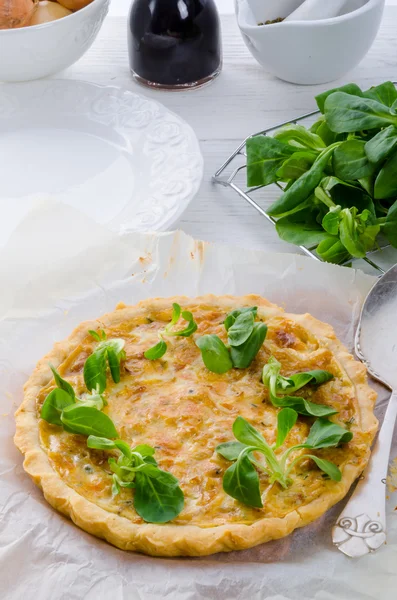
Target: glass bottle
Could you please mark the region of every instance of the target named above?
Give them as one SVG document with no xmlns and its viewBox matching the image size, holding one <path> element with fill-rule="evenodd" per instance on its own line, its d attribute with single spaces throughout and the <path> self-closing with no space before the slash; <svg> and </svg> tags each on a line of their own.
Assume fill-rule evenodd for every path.
<svg viewBox="0 0 397 600">
<path fill-rule="evenodd" d="M 128 41 L 130 66 L 133 76 L 138 82 L 155 87 L 169 89 L 182 89 L 198 87 L 214 79 L 220 72 L 222 65 L 222 57 L 219 14 L 213 0 L 133 0 L 129 15 L 128 30 Z"/>
</svg>

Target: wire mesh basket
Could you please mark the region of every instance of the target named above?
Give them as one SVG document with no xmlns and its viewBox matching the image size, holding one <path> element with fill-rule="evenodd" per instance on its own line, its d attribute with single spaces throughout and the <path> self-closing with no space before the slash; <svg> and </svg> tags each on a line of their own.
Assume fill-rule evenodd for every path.
<svg viewBox="0 0 397 600">
<path fill-rule="evenodd" d="M 276 222 L 266 211 L 266 207 L 278 198 L 283 188 L 279 183 L 251 188 L 246 188 L 246 144 L 247 140 L 260 135 L 268 135 L 286 125 L 299 123 L 308 127 L 312 125 L 321 113 L 317 110 L 293 119 L 283 122 L 247 137 L 228 158 L 212 177 L 214 182 L 232 189 L 264 217 L 275 226 Z M 368 252 L 364 259 L 350 259 L 342 264 L 346 266 L 353 266 L 374 274 L 380 275 L 397 262 L 397 251 L 385 240 L 380 240 L 378 247 L 372 251 Z M 300 245 L 300 250 L 305 254 L 318 261 L 323 261 L 316 253 L 316 245 L 308 246 Z M 266 186 L 266 192 L 262 192 Z"/>
</svg>

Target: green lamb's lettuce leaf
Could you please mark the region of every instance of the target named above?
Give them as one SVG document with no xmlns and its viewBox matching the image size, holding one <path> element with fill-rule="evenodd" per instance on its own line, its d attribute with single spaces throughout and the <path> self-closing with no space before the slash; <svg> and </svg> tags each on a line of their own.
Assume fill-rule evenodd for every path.
<svg viewBox="0 0 397 600">
<path fill-rule="evenodd" d="M 349 253 L 344 246 L 338 237 L 333 236 L 329 236 L 320 243 L 317 248 L 316 251 L 319 256 L 323 261 L 333 263 L 340 264 L 344 263 L 350 259 L 351 257 Z"/>
<path fill-rule="evenodd" d="M 53 366 L 51 366 L 55 381 L 59 387 L 51 391 L 46 398 L 43 404 L 41 412 L 41 418 L 52 424 L 63 427 L 67 432 L 88 435 L 93 435 L 110 438 L 117 437 L 117 432 L 111 419 L 101 411 L 107 403 L 103 396 L 96 390 L 92 390 L 91 394 L 82 394 L 81 397 L 77 397 L 71 384 L 62 378 Z"/>
<path fill-rule="evenodd" d="M 89 391 L 94 390 L 101 394 L 105 391 L 107 380 L 107 367 L 109 366 L 110 373 L 112 378 L 115 383 L 119 383 L 121 374 L 120 365 L 121 361 L 125 359 L 125 353 L 124 348 L 125 342 L 121 339 L 107 339 L 104 331 L 100 333 L 90 331 L 90 335 L 97 341 L 101 339 L 94 351 L 87 359 L 84 365 L 84 379 L 86 387 Z"/>
<path fill-rule="evenodd" d="M 249 187 L 268 185 L 277 181 L 278 177 L 277 173 L 287 157 L 288 159 L 296 150 L 290 145 L 268 136 L 256 136 L 247 140 L 246 144 L 247 156 L 247 182 Z"/>
<path fill-rule="evenodd" d="M 228 495 L 244 504 L 257 508 L 263 507 L 260 491 L 260 487 L 258 473 L 246 454 L 242 453 L 238 459 L 225 471 L 223 478 L 223 489 Z"/>
<path fill-rule="evenodd" d="M 335 423 L 333 423 L 324 418 L 319 418 L 314 423 L 311 428 L 309 435 L 305 443 L 305 447 L 313 449 L 319 449 L 337 446 L 342 443 L 348 443 L 353 438 L 353 434 Z"/>
<path fill-rule="evenodd" d="M 277 436 L 275 449 L 283 445 L 290 432 L 296 423 L 298 417 L 298 413 L 294 410 L 290 408 L 284 408 L 278 413 L 277 424 Z"/>
<path fill-rule="evenodd" d="M 224 325 L 227 332 L 230 328 L 235 322 L 238 317 L 246 313 L 252 313 L 254 318 L 255 319 L 257 315 L 257 307 L 255 306 L 253 307 L 246 307 L 239 309 L 237 309 L 228 314 L 224 322 Z"/>
<path fill-rule="evenodd" d="M 227 315 L 224 324 L 226 330 L 228 334 L 228 341 L 230 348 L 226 346 L 222 340 L 216 335 L 205 335 L 197 339 L 196 343 L 201 351 L 204 363 L 209 370 L 215 373 L 222 374 L 227 372 L 232 368 L 244 369 L 249 367 L 258 353 L 265 339 L 267 332 L 267 326 L 261 322 L 254 322 L 257 312 L 257 307 L 246 307 L 236 310 Z"/>
<path fill-rule="evenodd" d="M 299 151 L 294 153 L 289 159 L 285 160 L 277 172 L 277 176 L 279 181 L 297 180 L 307 171 L 312 167 L 317 155 L 311 152 L 303 152 Z"/>
<path fill-rule="evenodd" d="M 215 335 L 205 335 L 196 339 L 196 344 L 200 349 L 203 361 L 208 370 L 218 374 L 223 374 L 230 370 L 233 366 L 229 351 L 221 339 Z"/>
<path fill-rule="evenodd" d="M 184 507 L 184 495 L 177 480 L 172 474 L 160 469 L 153 457 L 155 449 L 145 444 L 130 448 L 127 443 L 119 439 L 111 441 L 107 439 L 91 435 L 87 441 L 87 447 L 102 450 L 117 450 L 121 452 L 117 460 L 113 456 L 108 459 L 109 466 L 112 472 L 112 495 L 119 495 L 121 488 L 134 489 L 134 497 L 133 502 L 135 510 L 144 521 L 152 523 L 166 523 L 177 517 Z"/>
<path fill-rule="evenodd" d="M 295 411 L 289 408 L 285 408 L 278 413 L 277 438 L 276 443 L 272 448 L 259 431 L 254 428 L 250 423 L 241 417 L 237 418 L 233 426 L 233 432 L 237 440 L 221 444 L 215 449 L 219 455 L 234 463 L 224 472 L 223 481 L 223 489 L 230 496 L 240 502 L 259 509 L 263 506 L 262 502 L 258 469 L 268 477 L 270 485 L 277 482 L 282 488 L 287 488 L 291 485 L 292 481 L 290 476 L 299 462 L 312 459 L 318 468 L 335 481 L 341 481 L 341 473 L 337 466 L 331 462 L 312 454 L 302 453 L 302 449 L 318 449 L 337 446 L 342 443 L 349 442 L 353 434 L 335 424 L 323 419 L 318 419 L 313 425 L 305 443 L 289 447 L 280 455 L 276 452 L 283 446 L 296 423 L 298 415 Z M 255 458 L 254 453 L 262 455 L 265 462 L 259 461 Z M 292 454 L 296 455 L 294 459 L 290 460 Z"/>
<path fill-rule="evenodd" d="M 157 360 L 161 358 L 166 353 L 167 349 L 167 345 L 165 341 L 164 340 L 160 340 L 157 344 L 144 352 L 144 356 L 149 360 Z"/>
<path fill-rule="evenodd" d="M 164 336 L 177 337 L 189 337 L 196 332 L 198 327 L 193 315 L 190 311 L 183 311 L 180 305 L 174 302 L 172 306 L 173 307 L 171 321 L 163 329 L 158 332 L 159 342 L 155 345 L 144 352 L 144 356 L 149 360 L 157 360 L 163 357 L 167 350 L 167 344 L 163 338 Z M 188 323 L 183 329 L 175 329 L 175 327 L 178 323 L 181 317 Z"/>
<path fill-rule="evenodd" d="M 360 97 L 364 95 L 362 91 L 356 84 L 348 84 L 343 86 L 336 88 L 331 89 L 316 96 L 315 100 L 316 100 L 319 110 L 324 114 L 325 106 L 325 102 L 328 97 L 332 94 L 336 92 L 342 92 L 356 96 Z"/>
<path fill-rule="evenodd" d="M 49 365 L 53 374 L 56 384 L 58 388 L 63 390 L 68 394 L 74 399 L 75 397 L 75 393 L 73 387 L 67 381 L 63 379 L 54 367 L 51 364 Z"/>
<path fill-rule="evenodd" d="M 249 368 L 263 344 L 267 334 L 267 324 L 260 322 L 255 322 L 251 333 L 247 340 L 242 344 L 238 346 L 231 346 L 230 353 L 231 359 L 234 367 L 241 369 Z"/>
<path fill-rule="evenodd" d="M 376 178 L 374 188 L 374 195 L 375 199 L 384 199 L 395 198 L 397 195 L 397 151 L 395 151 L 388 159 L 379 172 Z"/>
<path fill-rule="evenodd" d="M 316 99 L 322 115 L 309 129 L 299 123 L 286 125 L 275 131 L 272 139 L 262 135 L 253 137 L 247 144 L 247 182 L 250 187 L 265 186 L 275 182 L 284 184 L 282 194 L 266 211 L 275 221 L 279 237 L 285 241 L 316 251 L 318 257 L 324 261 L 345 264 L 355 258 L 361 258 L 379 246 L 378 237 L 381 232 L 396 246 L 394 231 L 394 213 L 388 215 L 397 198 L 397 91 L 394 83 L 387 82 L 363 92 L 355 83 L 323 92 Z"/>
<path fill-rule="evenodd" d="M 74 399 L 67 392 L 62 389 L 56 388 L 49 393 L 44 402 L 41 411 L 41 418 L 50 423 L 55 425 L 62 426 L 61 416 L 64 409 L 69 406 L 74 404 Z"/>
<path fill-rule="evenodd" d="M 368 90 L 363 93 L 363 97 L 374 100 L 391 108 L 397 99 L 397 92 L 395 84 L 389 81 L 377 86 L 372 87 Z"/>
<path fill-rule="evenodd" d="M 335 150 L 333 157 L 333 167 L 335 175 L 341 180 L 352 181 L 357 180 L 371 176 L 375 171 L 376 166 L 370 162 L 366 153 L 366 142 L 361 140 L 354 139 L 346 141 L 339 145 Z"/>
<path fill-rule="evenodd" d="M 254 328 L 254 314 L 251 310 L 246 312 L 244 312 L 238 316 L 228 330 L 228 341 L 231 346 L 240 346 L 247 341 L 251 334 Z"/>
<path fill-rule="evenodd" d="M 307 416 L 323 417 L 334 415 L 337 411 L 331 407 L 314 403 L 302 397 L 289 395 L 309 384 L 320 385 L 329 381 L 333 378 L 333 375 L 325 371 L 318 370 L 295 374 L 288 378 L 281 376 L 281 364 L 274 357 L 270 357 L 268 363 L 264 366 L 262 376 L 262 381 L 269 391 L 269 399 L 274 406 L 282 408 L 291 408 L 300 414 Z"/>
<path fill-rule="evenodd" d="M 65 430 L 71 433 L 76 433 L 89 436 L 91 435 L 100 437 L 113 438 L 118 438 L 118 433 L 111 419 L 105 414 L 93 407 L 81 406 L 76 404 L 65 407 L 62 412 L 60 419 Z"/>
<path fill-rule="evenodd" d="M 276 139 L 291 145 L 300 150 L 322 151 L 326 147 L 321 137 L 298 124 L 289 124 L 282 127 L 275 132 L 273 137 Z"/>
<path fill-rule="evenodd" d="M 323 178 L 325 170 L 338 144 L 334 144 L 321 152 L 316 159 L 311 168 L 307 171 L 286 190 L 278 200 L 271 205 L 267 211 L 269 215 L 276 217 L 281 217 L 286 216 L 301 209 L 301 205 L 310 197 Z"/>
<path fill-rule="evenodd" d="M 365 151 L 369 161 L 375 165 L 387 159 L 390 155 L 397 147 L 397 129 L 391 124 L 388 128 L 383 129 L 365 144 Z"/>
<path fill-rule="evenodd" d="M 327 97 L 325 104 L 325 114 L 327 123 L 331 130 L 337 133 L 347 133 L 385 127 L 389 126 L 390 124 L 397 125 L 397 116 L 391 114 L 390 109 L 376 100 L 355 96 L 341 92 L 336 92 Z"/>
</svg>

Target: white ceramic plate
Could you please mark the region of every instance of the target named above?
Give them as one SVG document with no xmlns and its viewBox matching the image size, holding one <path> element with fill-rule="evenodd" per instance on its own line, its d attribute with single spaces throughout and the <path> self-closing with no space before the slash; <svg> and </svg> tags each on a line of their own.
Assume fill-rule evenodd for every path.
<svg viewBox="0 0 397 600">
<path fill-rule="evenodd" d="M 0 223 L 0 236 L 3 241 L 31 207 L 39 201 L 50 197 L 69 204 L 115 230 L 133 229 L 142 231 L 167 229 L 178 219 L 198 190 L 203 174 L 203 161 L 196 136 L 190 126 L 159 103 L 140 95 L 114 87 L 104 87 L 84 82 L 60 80 L 50 80 L 0 86 L 0 208 L 3 214 Z"/>
</svg>

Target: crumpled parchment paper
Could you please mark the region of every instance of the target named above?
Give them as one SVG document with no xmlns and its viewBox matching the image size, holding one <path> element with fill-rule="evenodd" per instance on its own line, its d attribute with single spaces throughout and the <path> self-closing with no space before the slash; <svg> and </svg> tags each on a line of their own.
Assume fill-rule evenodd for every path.
<svg viewBox="0 0 397 600">
<path fill-rule="evenodd" d="M 169 600 L 391 600 L 397 597 L 397 495 L 391 495 L 388 501 L 388 543 L 377 553 L 358 560 L 348 559 L 331 545 L 331 528 L 342 507 L 341 503 L 316 522 L 284 539 L 248 550 L 198 559 L 159 559 L 123 552 L 82 531 L 52 509 L 23 470 L 21 456 L 13 444 L 14 412 L 22 398 L 22 387 L 37 360 L 52 347 L 53 343 L 66 337 L 78 323 L 113 309 L 118 301 L 133 303 L 145 297 L 184 294 L 193 296 L 208 292 L 237 294 L 258 293 L 294 312 L 308 312 L 334 325 L 339 336 L 352 348 L 354 329 L 361 305 L 375 279 L 354 270 L 317 263 L 311 259 L 296 255 L 274 254 L 198 242 L 180 231 L 161 235 L 127 234 L 120 237 L 96 224 L 72 208 L 52 202 L 43 202 L 19 225 L 0 252 L 0 417 L 0 596 L 6 600 L 149 600 L 163 598 Z M 382 414 L 389 393 L 379 386 L 378 414 Z M 391 456 L 397 455 L 397 438 Z"/>
</svg>

